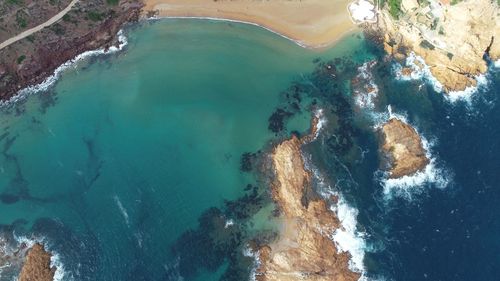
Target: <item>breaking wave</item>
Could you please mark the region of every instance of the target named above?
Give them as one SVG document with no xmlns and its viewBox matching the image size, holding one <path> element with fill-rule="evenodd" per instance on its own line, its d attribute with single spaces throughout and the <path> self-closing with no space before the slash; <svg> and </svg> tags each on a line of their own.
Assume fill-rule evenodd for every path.
<svg viewBox="0 0 500 281">
<path fill-rule="evenodd" d="M 39 238 L 29 238 L 25 236 L 16 236 L 14 233 L 14 238 L 17 244 L 16 246 L 18 247 L 23 244 L 26 245 L 26 248 L 31 248 L 35 243 L 39 243 L 44 245 L 46 250 L 51 253 L 51 262 L 50 266 L 56 268 L 53 281 L 73 281 L 74 279 L 73 275 L 65 270 L 64 262 L 63 264 L 60 254 L 53 250 L 50 241 L 43 237 Z"/>
<path fill-rule="evenodd" d="M 435 140 L 431 142 L 418 130 L 416 126 L 410 123 L 404 114 L 396 113 L 393 112 L 391 106 L 388 106 L 387 112 L 381 113 L 373 113 L 375 123 L 373 128 L 376 130 L 380 128 L 381 125 L 393 118 L 400 120 L 412 126 L 420 137 L 429 162 L 423 170 L 411 175 L 404 176 L 399 178 L 389 178 L 389 173 L 384 171 L 379 171 L 376 173 L 376 177 L 383 187 L 384 199 L 390 199 L 394 197 L 401 197 L 411 199 L 413 195 L 417 194 L 423 191 L 424 186 L 431 184 L 439 188 L 445 188 L 451 182 L 451 173 L 439 165 L 437 157 L 433 153 L 433 148 L 436 144 Z"/>
<path fill-rule="evenodd" d="M 405 66 L 411 70 L 409 73 L 404 73 L 403 66 L 398 63 L 393 65 L 393 72 L 397 80 L 407 81 L 412 80 L 421 80 L 430 84 L 436 92 L 444 93 L 444 87 L 432 74 L 429 67 L 425 62 L 423 58 L 417 55 L 412 51 L 405 61 Z M 461 91 L 451 91 L 445 94 L 444 96 L 446 100 L 452 103 L 459 101 L 464 101 L 471 105 L 475 92 L 476 93 L 481 89 L 485 88 L 489 85 L 488 72 L 474 77 L 477 82 L 476 86 L 469 86 L 465 89 Z M 496 67 L 498 61 L 493 64 Z"/>
<path fill-rule="evenodd" d="M 353 89 L 355 103 L 359 108 L 372 110 L 375 109 L 375 103 L 378 96 L 379 89 L 375 82 L 372 74 L 371 69 L 378 61 L 368 61 L 370 62 L 365 62 L 362 66 L 358 67 L 358 75 L 356 76 L 357 86 Z"/>
<path fill-rule="evenodd" d="M 64 71 L 72 67 L 77 68 L 78 62 L 90 57 L 99 55 L 115 53 L 122 50 L 128 43 L 127 37 L 124 34 L 122 29 L 117 33 L 119 45 L 117 46 L 112 46 L 106 49 L 104 48 L 100 48 L 95 50 L 87 51 L 78 55 L 74 58 L 67 61 L 54 70 L 54 73 L 39 84 L 33 85 L 20 90 L 18 93 L 6 101 L 0 101 L 0 106 L 3 106 L 15 103 L 25 98 L 31 94 L 39 93 L 40 92 L 45 91 L 55 84 Z"/>
<path fill-rule="evenodd" d="M 336 215 L 340 222 L 341 226 L 331 234 L 331 239 L 335 244 L 339 252 L 348 252 L 350 255 L 349 267 L 352 271 L 360 273 L 362 276 L 359 280 L 367 280 L 364 262 L 365 253 L 369 248 L 365 239 L 367 234 L 358 230 L 358 223 L 357 218 L 358 214 L 358 210 L 349 204 L 340 193 L 336 191 L 328 184 L 321 173 L 312 163 L 309 157 L 305 157 L 303 156 L 305 168 L 312 173 L 314 181 L 317 186 L 320 193 L 324 198 L 330 198 L 332 195 L 339 199 L 330 208 Z"/>
</svg>

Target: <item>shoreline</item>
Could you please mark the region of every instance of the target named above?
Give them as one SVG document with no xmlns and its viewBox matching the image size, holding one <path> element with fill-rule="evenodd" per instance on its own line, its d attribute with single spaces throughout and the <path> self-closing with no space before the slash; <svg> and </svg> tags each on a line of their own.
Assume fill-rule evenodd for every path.
<svg viewBox="0 0 500 281">
<path fill-rule="evenodd" d="M 333 1 L 321 0 L 293 1 L 258 1 L 246 0 L 220 1 L 194 0 L 187 4 L 180 0 L 144 0 L 143 18 L 151 17 L 157 19 L 170 18 L 207 19 L 243 23 L 258 26 L 294 42 L 302 47 L 313 49 L 319 49 L 331 46 L 349 33 L 361 29 L 351 17 L 349 7 L 351 0 L 337 0 Z"/>
<path fill-rule="evenodd" d="M 128 43 L 127 38 L 123 33 L 123 29 L 120 29 L 115 35 L 117 45 L 113 45 L 107 48 L 101 47 L 83 52 L 78 54 L 74 57 L 64 62 L 54 69 L 51 73 L 38 83 L 26 86 L 18 90 L 17 92 L 6 99 L 0 99 L 0 107 L 8 106 L 21 100 L 30 95 L 47 89 L 56 83 L 62 73 L 67 69 L 73 66 L 82 60 L 93 56 L 106 55 L 121 51 Z M 235 23 L 249 25 L 264 29 L 301 47 L 312 50 L 321 50 L 330 47 L 350 34 L 356 32 L 359 28 L 354 28 L 353 30 L 349 30 L 327 45 L 321 46 L 310 46 L 306 45 L 301 42 L 289 37 L 270 28 L 257 23 L 223 18 L 203 17 L 195 17 L 183 16 L 171 17 L 156 16 L 152 17 L 142 17 L 137 23 L 152 21 L 169 20 L 181 19 L 192 20 L 223 22 Z"/>
<path fill-rule="evenodd" d="M 295 44 L 303 48 L 313 50 L 320 50 L 331 47 L 350 34 L 362 30 L 358 27 L 355 27 L 341 34 L 334 40 L 330 42 L 323 45 L 310 45 L 306 44 L 300 40 L 295 39 L 288 36 L 275 30 L 270 27 L 254 22 L 234 19 L 226 18 L 214 17 L 192 16 L 155 16 L 152 17 L 141 19 L 145 21 L 166 20 L 184 19 L 189 20 L 211 21 L 222 22 L 235 23 L 249 25 L 261 28 L 278 36 L 285 39 L 290 41 Z"/>
</svg>

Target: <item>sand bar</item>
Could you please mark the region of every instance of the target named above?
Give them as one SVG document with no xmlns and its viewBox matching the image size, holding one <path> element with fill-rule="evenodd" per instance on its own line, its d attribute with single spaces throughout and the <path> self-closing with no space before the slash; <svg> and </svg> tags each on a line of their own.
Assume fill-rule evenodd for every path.
<svg viewBox="0 0 500 281">
<path fill-rule="evenodd" d="M 193 17 L 225 19 L 252 23 L 262 26 L 293 40 L 302 46 L 313 48 L 321 48 L 332 44 L 345 35 L 357 28 L 351 19 L 347 7 L 351 0 L 232 0 L 144 0 L 146 6 L 143 11 L 158 11 L 158 17 Z"/>
</svg>

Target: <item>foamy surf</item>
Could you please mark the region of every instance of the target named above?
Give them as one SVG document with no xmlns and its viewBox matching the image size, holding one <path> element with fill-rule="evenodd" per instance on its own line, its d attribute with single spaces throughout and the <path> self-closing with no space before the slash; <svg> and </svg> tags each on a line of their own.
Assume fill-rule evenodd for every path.
<svg viewBox="0 0 500 281">
<path fill-rule="evenodd" d="M 402 197 L 407 199 L 411 199 L 413 195 L 422 192 L 424 187 L 431 184 L 439 188 L 445 188 L 449 183 L 451 178 L 450 173 L 438 165 L 438 159 L 432 154 L 432 148 L 436 145 L 435 141 L 431 142 L 419 131 L 417 126 L 408 121 L 407 116 L 404 114 L 393 112 L 392 108 L 389 104 L 387 111 L 382 113 L 373 113 L 374 127 L 373 125 L 374 130 L 377 130 L 386 122 L 393 118 L 397 119 L 412 126 L 420 137 L 429 162 L 424 169 L 412 175 L 409 175 L 394 179 L 389 177 L 389 173 L 387 172 L 379 171 L 376 176 L 383 187 L 384 199 L 390 199 L 394 197 Z"/>
<path fill-rule="evenodd" d="M 365 62 L 362 66 L 358 67 L 358 74 L 356 77 L 357 82 L 355 86 L 353 91 L 355 104 L 361 109 L 375 110 L 375 103 L 378 96 L 379 89 L 375 82 L 372 74 L 371 69 L 378 61 L 368 61 L 370 62 Z"/>
<path fill-rule="evenodd" d="M 29 86 L 21 90 L 15 95 L 6 101 L 0 101 L 0 106 L 4 106 L 15 103 L 25 98 L 31 94 L 39 93 L 40 92 L 45 91 L 55 84 L 55 83 L 60 77 L 64 71 L 72 67 L 76 68 L 78 66 L 78 62 L 93 56 L 115 53 L 122 50 L 128 43 L 127 37 L 124 34 L 122 29 L 117 33 L 119 44 L 118 46 L 112 46 L 107 49 L 103 48 L 98 49 L 85 52 L 78 55 L 74 58 L 67 61 L 54 70 L 53 74 L 40 83 L 35 85 Z"/>
<path fill-rule="evenodd" d="M 73 275 L 66 271 L 60 255 L 60 254 L 53 250 L 50 242 L 45 237 L 39 238 L 29 238 L 25 236 L 18 236 L 14 234 L 14 238 L 18 246 L 24 243 L 28 248 L 32 248 L 35 243 L 39 243 L 44 245 L 46 249 L 51 255 L 51 261 L 50 266 L 56 268 L 53 281 L 70 281 L 74 280 Z"/>
<path fill-rule="evenodd" d="M 243 250 L 243 255 L 247 257 L 253 258 L 254 262 L 251 269 L 249 279 L 251 281 L 256 281 L 257 270 L 261 264 L 260 258 L 259 257 L 259 253 L 252 250 L 252 249 L 248 244 Z"/>
<path fill-rule="evenodd" d="M 393 67 L 393 71 L 397 80 L 407 81 L 412 80 L 422 80 L 430 84 L 436 92 L 443 92 L 443 86 L 432 74 L 428 65 L 427 65 L 422 57 L 418 56 L 412 51 L 407 57 L 405 61 L 405 67 L 409 67 L 411 71 L 408 75 L 403 73 L 403 66 L 397 63 Z"/>
<path fill-rule="evenodd" d="M 487 78 L 487 74 L 482 74 L 475 77 L 475 78 L 477 82 L 476 86 L 469 86 L 465 89 L 461 91 L 451 91 L 444 95 L 446 100 L 450 102 L 454 103 L 458 101 L 463 101 L 470 105 L 470 103 L 471 105 L 473 100 L 474 94 L 478 92 L 479 90 L 487 87 L 489 83 L 489 81 Z"/>
<path fill-rule="evenodd" d="M 367 247 L 365 239 L 366 234 L 357 230 L 357 223 L 358 210 L 350 206 L 343 197 L 337 194 L 339 199 L 336 205 L 332 206 L 331 210 L 335 212 L 341 224 L 341 228 L 339 228 L 333 233 L 332 238 L 336 245 L 337 249 L 341 252 L 349 252 L 351 256 L 349 265 L 350 269 L 365 275 L 364 258 Z"/>
<path fill-rule="evenodd" d="M 423 58 L 417 55 L 412 51 L 405 61 L 405 67 L 408 67 L 412 71 L 408 74 L 403 73 L 403 66 L 397 63 L 393 67 L 393 72 L 397 80 L 407 81 L 412 80 L 421 80 L 431 85 L 436 92 L 443 93 L 446 100 L 452 103 L 463 101 L 471 105 L 475 93 L 489 85 L 488 73 L 478 75 L 474 77 L 477 83 L 475 86 L 469 86 L 465 89 L 460 91 L 451 91 L 447 93 L 444 93 L 444 87 L 432 74 L 429 67 L 425 62 Z M 493 62 L 493 67 L 499 67 L 500 63 L 500 60 Z"/>
<path fill-rule="evenodd" d="M 336 229 L 335 232 L 330 234 L 330 238 L 335 244 L 339 252 L 347 252 L 350 254 L 349 269 L 362 275 L 359 280 L 368 280 L 366 276 L 366 270 L 364 264 L 364 257 L 368 247 L 365 239 L 367 234 L 358 230 L 358 221 L 357 223 L 358 210 L 352 206 L 350 206 L 340 193 L 333 190 L 321 173 L 311 162 L 310 157 L 303 156 L 305 168 L 312 173 L 314 181 L 318 188 L 321 194 L 325 198 L 330 198 L 332 195 L 338 198 L 337 203 L 331 206 L 330 208 L 336 215 L 340 222 L 340 228 Z"/>
</svg>

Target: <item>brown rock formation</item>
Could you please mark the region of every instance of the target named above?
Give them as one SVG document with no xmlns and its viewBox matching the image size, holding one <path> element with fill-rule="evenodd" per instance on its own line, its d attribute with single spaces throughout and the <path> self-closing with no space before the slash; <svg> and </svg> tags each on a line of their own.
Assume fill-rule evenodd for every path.
<svg viewBox="0 0 500 281">
<path fill-rule="evenodd" d="M 119 0 L 117 5 L 110 5 L 106 1 L 96 0 L 87 0 L 78 2 L 64 18 L 51 26 L 43 29 L 26 38 L 4 48 L 0 50 L 0 100 L 7 100 L 16 94 L 21 89 L 41 82 L 47 77 L 53 74 L 54 70 L 63 63 L 86 51 L 97 49 L 102 47 L 106 48 L 117 44 L 116 35 L 125 23 L 138 20 L 143 5 L 141 0 Z M 47 19 L 54 11 L 37 8 L 35 13 L 39 18 Z M 18 9 L 34 12 L 30 7 L 29 3 L 20 2 Z M 16 30 L 11 30 L 10 36 L 16 35 Z M 10 15 L 5 15 L 4 18 L 10 18 Z M 12 13 L 17 12 L 13 9 Z"/>
<path fill-rule="evenodd" d="M 29 251 L 27 255 L 18 280 L 21 281 L 52 281 L 56 270 L 56 268 L 50 266 L 51 254 L 45 251 L 44 246 L 38 243 L 36 243 Z"/>
<path fill-rule="evenodd" d="M 358 280 L 360 275 L 348 269 L 349 254 L 338 252 L 333 242 L 329 237 L 339 226 L 339 221 L 323 200 L 316 198 L 305 198 L 306 189 L 311 188 L 311 175 L 304 167 L 304 162 L 301 155 L 301 145 L 306 141 L 310 141 L 310 136 L 301 140 L 295 136 L 283 142 L 276 147 L 272 154 L 272 161 L 275 171 L 276 178 L 272 186 L 272 196 L 281 211 L 282 230 L 277 241 L 263 247 L 258 251 L 261 263 L 257 271 L 256 276 L 258 281 L 271 280 L 281 281 L 296 280 Z M 313 135 L 317 129 L 313 129 Z"/>
<path fill-rule="evenodd" d="M 486 52 L 494 60 L 500 59 L 500 12 L 497 1 L 483 0 L 465 0 L 453 6 L 436 1 L 431 1 L 432 5 L 426 4 L 419 5 L 416 0 L 405 0 L 406 5 L 403 6 L 403 14 L 397 19 L 391 16 L 386 8 L 379 12 L 377 27 L 383 38 L 384 48 L 388 53 L 393 55 L 397 58 L 402 58 L 412 51 L 424 59 L 434 77 L 443 85 L 445 91 L 454 91 L 463 90 L 468 86 L 473 86 L 478 83 L 474 77 L 487 71 L 487 65 L 483 57 Z"/>
<path fill-rule="evenodd" d="M 381 131 L 383 139 L 382 149 L 391 164 L 390 173 L 390 178 L 398 178 L 406 175 L 410 175 L 423 169 L 429 163 L 429 159 L 425 156 L 426 152 L 422 144 L 420 137 L 414 128 L 398 119 L 392 118 L 382 126 Z"/>
</svg>

